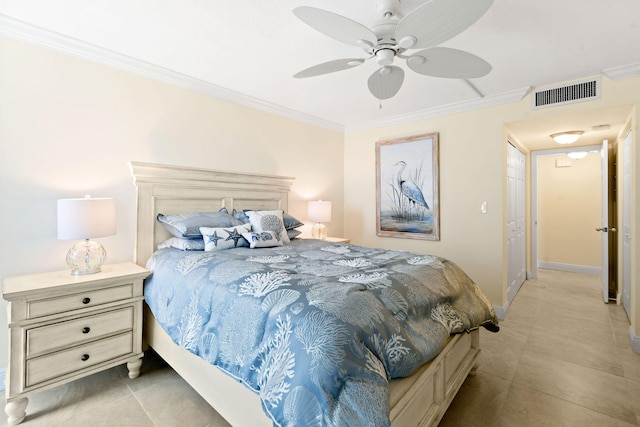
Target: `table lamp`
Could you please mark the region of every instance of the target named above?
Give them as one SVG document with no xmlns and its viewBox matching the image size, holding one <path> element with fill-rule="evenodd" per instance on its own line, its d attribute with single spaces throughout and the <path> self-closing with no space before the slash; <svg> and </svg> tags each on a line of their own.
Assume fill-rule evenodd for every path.
<svg viewBox="0 0 640 427">
<path fill-rule="evenodd" d="M 308 219 L 312 221 L 316 222 L 311 231 L 311 234 L 314 239 L 326 239 L 327 235 L 327 231 L 325 225 L 321 223 L 331 222 L 331 202 L 318 200 L 319 201 L 310 201 L 308 204 Z"/>
<path fill-rule="evenodd" d="M 108 236 L 116 234 L 116 211 L 115 200 L 111 198 L 92 198 L 86 195 L 84 198 L 72 199 L 58 199 L 57 204 L 57 235 L 59 240 L 80 240 L 67 253 L 66 260 L 72 275 L 83 275 L 97 273 L 106 259 L 106 251 L 100 243 L 89 239 Z"/>
</svg>

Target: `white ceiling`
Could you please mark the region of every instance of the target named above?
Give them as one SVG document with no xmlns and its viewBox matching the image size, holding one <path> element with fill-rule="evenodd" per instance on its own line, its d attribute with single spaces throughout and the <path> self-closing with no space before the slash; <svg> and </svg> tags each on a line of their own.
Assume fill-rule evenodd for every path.
<svg viewBox="0 0 640 427">
<path fill-rule="evenodd" d="M 33 29 L 41 30 L 50 39 L 60 36 L 68 42 L 82 42 L 76 50 L 95 48 L 92 54 L 98 56 L 113 52 L 142 61 L 137 63 L 186 76 L 237 99 L 291 113 L 333 128 L 350 130 L 411 117 L 418 117 L 455 106 L 475 105 L 516 96 L 521 97 L 531 88 L 602 74 L 606 70 L 629 66 L 637 72 L 640 67 L 640 0 L 496 0 L 487 13 L 468 29 L 442 45 L 479 55 L 494 67 L 487 76 L 471 81 L 484 98 L 463 81 L 429 77 L 413 73 L 402 61 L 394 63 L 406 69 L 405 81 L 397 96 L 380 103 L 369 93 L 366 82 L 369 76 L 377 67 L 373 60 L 353 69 L 306 79 L 293 79 L 292 75 L 305 68 L 328 60 L 365 56 L 359 48 L 338 42 L 312 29 L 293 15 L 293 7 L 308 5 L 331 11 L 369 26 L 377 19 L 376 0 L 310 0 L 302 1 L 228 0 L 122 0 L 100 1 L 74 0 L 0 0 L 0 24 L 11 24 L 14 30 L 0 29 L 0 33 L 32 40 L 44 37 L 24 35 Z M 401 13 L 406 14 L 426 0 L 401 0 Z M 525 124 L 515 125 L 523 133 L 528 132 Z"/>
</svg>

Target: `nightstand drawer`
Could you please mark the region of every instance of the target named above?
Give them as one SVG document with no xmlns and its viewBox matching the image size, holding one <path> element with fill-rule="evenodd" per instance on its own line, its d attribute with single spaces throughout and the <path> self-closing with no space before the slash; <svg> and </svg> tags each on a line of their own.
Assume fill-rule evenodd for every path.
<svg viewBox="0 0 640 427">
<path fill-rule="evenodd" d="M 59 349 L 68 348 L 82 343 L 133 329 L 133 322 L 134 308 L 130 306 L 125 308 L 100 314 L 35 328 L 27 330 L 27 358 L 47 353 Z"/>
<path fill-rule="evenodd" d="M 133 297 L 133 284 L 127 284 L 125 285 L 89 291 L 75 294 L 65 295 L 60 297 L 40 300 L 28 301 L 28 317 L 31 319 L 52 314 L 63 313 L 74 310 L 98 305 L 116 301 L 128 299 Z"/>
<path fill-rule="evenodd" d="M 48 355 L 27 360 L 26 364 L 25 387 L 33 386 L 45 381 L 58 378 L 63 375 L 73 373 L 116 358 L 122 356 L 132 353 L 133 349 L 133 332 L 128 332 L 117 336 L 101 340 Z"/>
</svg>

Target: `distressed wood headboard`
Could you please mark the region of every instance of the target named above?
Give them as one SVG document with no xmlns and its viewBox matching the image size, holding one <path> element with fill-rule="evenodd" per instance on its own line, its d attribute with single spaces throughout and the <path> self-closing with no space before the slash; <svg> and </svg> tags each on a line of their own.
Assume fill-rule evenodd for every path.
<svg viewBox="0 0 640 427">
<path fill-rule="evenodd" d="M 144 266 L 160 242 L 171 236 L 156 219 L 159 213 L 167 215 L 171 214 L 201 212 L 215 212 L 224 207 L 229 211 L 247 209 L 262 210 L 281 209 L 286 210 L 288 206 L 288 194 L 294 178 L 281 176 L 225 172 L 205 169 L 138 162 L 131 162 L 130 166 L 137 192 L 137 211 L 136 234 L 134 257 L 137 264 Z"/>
</svg>

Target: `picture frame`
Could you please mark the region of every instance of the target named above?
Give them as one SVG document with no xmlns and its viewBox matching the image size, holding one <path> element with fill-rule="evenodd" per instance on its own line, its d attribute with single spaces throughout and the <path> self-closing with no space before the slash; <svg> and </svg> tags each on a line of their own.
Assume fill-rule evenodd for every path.
<svg viewBox="0 0 640 427">
<path fill-rule="evenodd" d="M 440 241 L 439 194 L 439 134 L 435 132 L 376 142 L 376 219 L 378 236 L 433 240 Z"/>
</svg>

